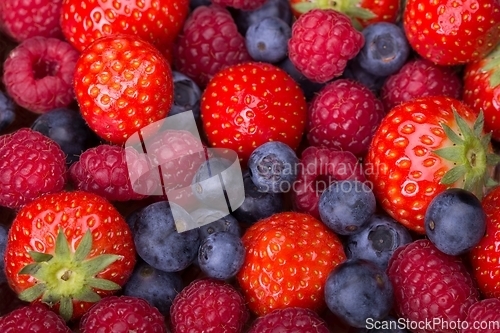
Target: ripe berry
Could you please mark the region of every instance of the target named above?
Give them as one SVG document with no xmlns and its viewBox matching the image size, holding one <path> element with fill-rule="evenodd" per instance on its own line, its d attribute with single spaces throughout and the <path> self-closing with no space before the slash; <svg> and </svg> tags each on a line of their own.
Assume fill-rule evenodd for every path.
<svg viewBox="0 0 500 333">
<path fill-rule="evenodd" d="M 12 100 L 9 96 L 0 91 L 0 133 L 10 126 L 14 121 L 15 119 L 15 105 Z"/>
<path fill-rule="evenodd" d="M 258 22 L 267 17 L 275 17 L 279 18 L 291 26 L 293 16 L 291 10 L 290 4 L 288 0 L 267 0 L 264 4 L 256 9 L 252 10 L 235 10 L 232 14 L 240 32 L 244 35 L 247 31 L 248 27 Z"/>
<path fill-rule="evenodd" d="M 297 307 L 288 307 L 290 308 L 278 309 L 273 311 L 256 319 L 252 324 L 248 332 L 249 333 L 262 333 L 285 332 L 316 333 L 328 333 L 330 332 L 324 320 L 315 312 L 309 309 Z"/>
<path fill-rule="evenodd" d="M 40 303 L 37 303 L 21 307 L 0 318 L 0 331 L 3 333 L 18 333 L 22 332 L 27 333 L 38 333 L 42 332 L 53 333 L 72 333 L 71 329 L 66 325 L 63 319 L 45 305 Z"/>
<path fill-rule="evenodd" d="M 462 333 L 474 333 L 479 331 L 482 333 L 498 333 L 500 330 L 500 299 L 496 298 L 486 298 L 474 303 L 469 309 L 466 319 L 466 325 L 463 325 L 464 329 L 461 330 Z"/>
<path fill-rule="evenodd" d="M 276 63 L 282 60 L 287 56 L 288 50 L 288 41 L 291 36 L 291 28 L 286 22 L 277 17 L 266 17 L 260 21 L 251 25 L 247 30 L 245 36 L 245 44 L 248 51 L 253 60 L 258 61 L 262 61 L 270 63 Z"/>
<path fill-rule="evenodd" d="M 261 6 L 267 1 L 265 0 L 212 0 L 212 3 L 222 6 L 226 6 L 238 9 L 247 10 L 253 10 L 257 9 Z"/>
</svg>

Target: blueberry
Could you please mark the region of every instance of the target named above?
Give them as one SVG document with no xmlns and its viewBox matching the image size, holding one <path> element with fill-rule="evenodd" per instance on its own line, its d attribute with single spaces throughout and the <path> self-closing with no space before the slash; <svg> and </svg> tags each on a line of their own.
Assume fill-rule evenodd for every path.
<svg viewBox="0 0 500 333">
<path fill-rule="evenodd" d="M 130 278 L 124 287 L 123 292 L 124 295 L 136 297 L 144 299 L 157 308 L 161 313 L 165 314 L 169 312 L 172 303 L 177 294 L 183 289 L 183 283 L 181 275 L 176 272 L 165 272 L 158 270 L 144 262 L 138 261 Z"/>
<path fill-rule="evenodd" d="M 0 271 L 3 271 L 4 265 L 4 259 L 3 261 L 6 246 L 7 242 L 8 232 L 6 227 L 2 224 L 0 224 Z"/>
<path fill-rule="evenodd" d="M 278 67 L 286 71 L 296 82 L 301 88 L 304 93 L 304 95 L 309 102 L 326 84 L 314 82 L 306 78 L 295 66 L 287 56 L 285 59 L 277 64 Z"/>
<path fill-rule="evenodd" d="M 253 224 L 261 219 L 266 218 L 276 213 L 284 211 L 284 196 L 280 193 L 267 193 L 259 191 L 257 187 L 253 182 L 247 169 L 243 174 L 243 179 L 245 194 L 245 198 L 242 204 L 232 213 L 238 221 L 249 225 Z"/>
<path fill-rule="evenodd" d="M 260 21 L 251 25 L 246 32 L 245 39 L 246 48 L 253 60 L 272 63 L 276 63 L 282 60 L 287 56 L 288 50 L 288 41 L 291 36 L 291 27 L 285 22 L 279 18 L 275 17 L 266 17 Z"/>
<path fill-rule="evenodd" d="M 15 105 L 11 98 L 7 95 L 0 91 L 0 132 L 1 132 L 11 125 L 14 122 L 15 118 Z"/>
<path fill-rule="evenodd" d="M 200 240 L 204 239 L 209 235 L 219 231 L 222 231 L 230 233 L 240 237 L 242 233 L 239 223 L 233 215 L 223 212 L 206 208 L 200 208 L 191 212 L 190 214 L 193 218 L 201 227 L 199 228 Z M 213 222 L 208 223 L 204 222 L 208 219 Z"/>
<path fill-rule="evenodd" d="M 465 253 L 478 244 L 484 235 L 486 230 L 486 216 L 479 200 L 475 195 L 468 191 L 458 188 L 452 188 L 444 191 L 437 195 L 430 203 L 426 211 L 424 222 L 427 237 L 438 249 L 447 254 L 452 255 L 459 255 Z"/>
<path fill-rule="evenodd" d="M 362 84 L 368 88 L 377 96 L 380 94 L 380 91 L 387 78 L 386 76 L 381 76 L 375 75 L 367 71 L 362 67 L 359 64 L 356 58 L 349 60 L 343 73 L 343 77 L 349 79 L 356 81 Z"/>
<path fill-rule="evenodd" d="M 294 150 L 284 143 L 277 141 L 271 141 L 263 144 L 257 147 L 251 154 L 248 161 L 248 168 L 250 172 L 251 178 L 255 185 L 263 192 L 279 193 L 290 192 L 297 177 L 298 167 L 299 161 Z"/>
<path fill-rule="evenodd" d="M 412 238 L 408 230 L 402 225 L 389 216 L 375 214 L 369 221 L 367 225 L 359 232 L 353 235 L 348 236 L 346 240 L 346 253 L 349 258 L 364 259 L 372 261 L 385 271 L 387 267 L 389 259 L 397 248 L 412 241 Z"/>
<path fill-rule="evenodd" d="M 318 205 L 321 220 L 331 229 L 335 232 L 341 235 L 351 235 L 360 231 L 368 222 L 375 212 L 376 206 L 376 200 L 371 188 L 364 183 L 355 180 L 336 181 L 332 184 L 321 194 Z"/>
<path fill-rule="evenodd" d="M 138 255 L 146 262 L 157 269 L 168 272 L 173 272 L 180 271 L 188 267 L 196 257 L 200 241 L 199 238 L 199 233 L 197 229 L 193 229 L 182 232 L 177 232 L 171 206 L 167 201 L 159 201 L 144 207 L 135 223 L 134 231 L 134 240 Z M 194 221 L 190 221 L 189 224 L 194 224 Z"/>
<path fill-rule="evenodd" d="M 208 6 L 211 4 L 211 0 L 190 0 L 190 10 L 192 11 L 198 7 L 201 6 Z"/>
<path fill-rule="evenodd" d="M 32 129 L 41 133 L 58 143 L 66 155 L 66 163 L 71 164 L 78 161 L 79 157 L 85 150 L 98 144 L 99 140 L 95 133 L 91 131 L 78 111 L 66 108 L 58 108 L 42 114 L 35 120 L 31 126 Z"/>
<path fill-rule="evenodd" d="M 209 235 L 201 242 L 198 253 L 198 264 L 203 273 L 210 277 L 215 279 L 226 280 L 235 276 L 243 264 L 245 256 L 245 249 L 240 237 L 230 233 L 222 231 L 219 231 Z"/>
<path fill-rule="evenodd" d="M 362 30 L 365 39 L 365 43 L 356 58 L 360 65 L 368 72 L 374 75 L 381 76 L 387 76 L 396 72 L 405 64 L 410 52 L 410 47 L 403 30 L 395 24 L 386 22 L 379 22 L 370 25 Z"/>
<path fill-rule="evenodd" d="M 135 224 L 137 220 L 140 216 L 142 209 L 143 208 L 138 208 L 133 211 L 126 216 L 125 221 L 132 231 L 135 229 Z"/>
<path fill-rule="evenodd" d="M 337 265 L 334 269 L 328 276 L 325 286 L 325 300 L 329 309 L 342 320 L 351 326 L 361 328 L 366 327 L 367 320 L 379 320 L 388 316 L 392 308 L 394 295 L 392 286 L 385 271 L 369 261 L 358 259 L 349 259 Z"/>
<path fill-rule="evenodd" d="M 255 24 L 263 19 L 267 17 L 275 17 L 279 18 L 291 26 L 293 17 L 290 4 L 288 0 L 267 0 L 263 5 L 258 8 L 254 10 L 238 10 L 234 11 L 233 16 L 236 23 L 238 27 L 239 32 L 244 36 L 251 25 Z"/>
<path fill-rule="evenodd" d="M 169 116 L 175 115 L 184 112 L 188 111 L 192 111 L 196 121 L 199 121 L 201 117 L 200 114 L 200 105 L 201 91 L 199 87 L 195 82 L 185 75 L 177 71 L 173 71 L 174 95 L 174 101 L 169 113 Z M 182 128 L 182 126 L 178 126 L 177 128 Z"/>
</svg>

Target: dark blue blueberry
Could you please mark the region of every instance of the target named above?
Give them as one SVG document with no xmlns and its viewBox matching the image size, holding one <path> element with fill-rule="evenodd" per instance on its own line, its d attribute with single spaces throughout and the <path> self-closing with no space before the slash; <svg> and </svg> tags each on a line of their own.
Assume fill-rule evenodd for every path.
<svg viewBox="0 0 500 333">
<path fill-rule="evenodd" d="M 294 150 L 284 143 L 277 141 L 271 141 L 263 144 L 256 148 L 251 154 L 248 161 L 248 168 L 252 180 L 261 192 L 281 193 L 290 192 L 297 176 L 299 160 Z"/>
<path fill-rule="evenodd" d="M 261 192 L 253 182 L 248 171 L 243 172 L 243 179 L 245 194 L 245 198 L 242 204 L 232 213 L 238 221 L 250 225 L 262 219 L 284 210 L 284 196 L 280 193 L 269 193 Z"/>
<path fill-rule="evenodd" d="M 371 218 L 366 226 L 359 232 L 348 237 L 346 241 L 346 253 L 348 258 L 365 259 L 373 262 L 383 269 L 386 269 L 389 260 L 395 250 L 399 247 L 412 241 L 412 238 L 408 230 L 402 225 L 389 216 L 376 214 Z"/>
<path fill-rule="evenodd" d="M 362 328 L 366 327 L 367 320 L 379 320 L 387 317 L 392 308 L 394 295 L 392 286 L 387 275 L 383 270 L 373 263 L 369 261 L 358 259 L 348 259 L 337 266 L 329 275 L 326 281 L 325 288 L 325 300 L 329 309 L 342 320 L 353 327 Z"/>
<path fill-rule="evenodd" d="M 203 273 L 212 278 L 222 280 L 226 280 L 235 276 L 243 264 L 245 256 L 245 249 L 240 237 L 230 233 L 222 231 L 219 231 L 209 235 L 201 242 L 198 253 L 198 264 Z"/>
<path fill-rule="evenodd" d="M 323 83 L 317 83 L 310 80 L 306 78 L 303 74 L 299 72 L 295 66 L 287 56 L 284 60 L 277 64 L 277 66 L 286 71 L 299 85 L 304 93 L 304 95 L 309 102 L 316 94 L 318 92 L 327 84 Z"/>
<path fill-rule="evenodd" d="M 430 203 L 426 211 L 424 222 L 427 237 L 438 249 L 447 254 L 452 255 L 459 255 L 468 251 L 476 245 L 484 235 L 486 230 L 486 216 L 479 200 L 475 195 L 468 191 L 458 188 L 452 188 L 444 191 L 437 195 Z"/>
<path fill-rule="evenodd" d="M 354 180 L 336 181 L 328 187 L 321 195 L 319 200 L 318 207 L 321 219 L 327 226 L 335 232 L 341 235 L 351 235 L 360 231 L 369 221 L 375 212 L 376 208 L 376 200 L 371 188 L 362 182 Z"/>
<path fill-rule="evenodd" d="M 356 58 L 349 60 L 343 73 L 343 77 L 345 78 L 354 80 L 362 84 L 368 88 L 377 96 L 380 94 L 380 91 L 387 77 L 375 75 L 367 71 L 362 67 L 359 64 Z"/>
<path fill-rule="evenodd" d="M 195 82 L 185 75 L 177 71 L 173 71 L 174 93 L 174 101 L 169 113 L 169 116 L 175 115 L 184 112 L 188 111 L 192 111 L 196 121 L 200 121 L 200 105 L 201 91 L 199 87 Z"/>
<path fill-rule="evenodd" d="M 0 91 L 0 132 L 1 132 L 11 125 L 14 122 L 15 118 L 15 105 L 11 98 L 7 95 Z"/>
<path fill-rule="evenodd" d="M 134 230 L 136 221 L 140 216 L 142 209 L 143 208 L 138 208 L 133 211 L 126 216 L 125 220 L 128 225 L 132 231 Z"/>
<path fill-rule="evenodd" d="M 241 228 L 238 221 L 233 215 L 223 212 L 206 208 L 199 208 L 189 213 L 197 223 L 197 224 L 202 226 L 198 229 L 200 234 L 200 240 L 202 240 L 209 235 L 219 231 L 229 232 L 239 237 L 242 235 Z M 208 223 L 205 221 L 214 221 Z"/>
<path fill-rule="evenodd" d="M 168 314 L 173 301 L 176 296 L 184 287 L 181 275 L 176 272 L 165 272 L 157 269 L 140 260 L 136 265 L 130 278 L 124 287 L 123 292 L 124 295 L 136 297 L 144 299 L 157 308 L 163 314 Z"/>
<path fill-rule="evenodd" d="M 246 10 L 235 10 L 232 14 L 237 25 L 240 33 L 245 36 L 247 30 L 251 25 L 255 24 L 263 19 L 267 17 L 275 17 L 279 18 L 291 26 L 293 16 L 289 2 L 289 0 L 267 0 L 262 6 L 254 10 L 244 11 Z"/>
<path fill-rule="evenodd" d="M 406 320 L 400 320 L 397 318 L 390 315 L 385 318 L 380 320 L 368 319 L 366 323 L 366 328 L 360 328 L 356 329 L 353 333 L 411 333 L 404 327 L 407 327 Z"/>
<path fill-rule="evenodd" d="M 41 115 L 35 120 L 31 126 L 32 129 L 41 133 L 58 143 L 66 155 L 66 160 L 69 165 L 78 160 L 80 155 L 89 148 L 98 144 L 100 139 L 91 131 L 78 111 L 65 108 L 57 108 Z"/>
<path fill-rule="evenodd" d="M 8 230 L 3 224 L 0 224 L 0 271 L 3 271 L 4 266 L 4 262 L 3 257 L 4 259 L 5 250 L 7 242 Z"/>
<path fill-rule="evenodd" d="M 286 58 L 288 51 L 288 41 L 291 36 L 291 29 L 289 25 L 278 17 L 266 17 L 260 21 L 251 25 L 246 32 L 245 39 L 246 48 L 253 60 L 272 63 L 276 63 Z"/>
<path fill-rule="evenodd" d="M 209 6 L 211 4 L 211 0 L 190 0 L 190 7 L 191 11 L 195 9 L 200 6 Z"/>
<path fill-rule="evenodd" d="M 197 229 L 193 229 L 181 232 L 177 231 L 171 207 L 169 203 L 165 201 L 160 201 L 144 207 L 134 226 L 134 240 L 138 255 L 146 262 L 157 269 L 168 272 L 173 272 L 180 271 L 188 267 L 195 260 L 200 242 L 199 237 L 199 233 Z M 195 221 L 188 221 L 189 225 L 194 225 Z M 185 214 L 184 218 L 190 218 L 189 214 Z"/>
<path fill-rule="evenodd" d="M 369 25 L 362 30 L 366 42 L 356 57 L 361 67 L 371 74 L 379 76 L 388 76 L 398 71 L 405 63 L 410 53 L 410 47 L 403 30 L 395 24 L 386 22 L 380 22 Z"/>
</svg>

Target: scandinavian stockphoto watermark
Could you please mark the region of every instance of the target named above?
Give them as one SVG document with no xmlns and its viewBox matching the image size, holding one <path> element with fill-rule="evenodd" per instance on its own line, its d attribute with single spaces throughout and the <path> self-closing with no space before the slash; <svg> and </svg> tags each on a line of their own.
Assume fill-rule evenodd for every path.
<svg viewBox="0 0 500 333">
<path fill-rule="evenodd" d="M 228 149 L 204 148 L 192 111 L 188 111 L 173 115 L 151 124 L 141 129 L 128 138 L 125 145 L 127 167 L 133 190 L 137 193 L 145 195 L 167 196 L 178 233 L 194 229 L 228 215 L 242 204 L 245 198 L 242 173 L 237 153 Z M 211 161 L 215 156 L 227 162 L 224 170 L 212 170 L 209 163 L 207 177 L 197 182 L 192 181 L 197 169 L 209 161 L 209 156 Z M 204 214 L 202 219 L 190 213 L 203 209 L 212 214 Z M 139 163 L 145 160 L 143 156 L 147 156 L 148 163 Z M 178 152 L 184 147 L 190 147 L 185 151 Z"/>
<path fill-rule="evenodd" d="M 441 318 L 434 318 L 417 321 L 404 318 L 400 318 L 392 320 L 375 320 L 372 318 L 367 318 L 365 328 L 369 330 L 395 330 L 400 329 L 413 331 L 422 330 L 439 332 L 452 330 L 458 332 L 467 329 L 472 329 L 478 332 L 492 330 L 500 330 L 500 321 L 475 321 L 471 322 L 467 321 L 457 320 L 452 321 Z"/>
</svg>

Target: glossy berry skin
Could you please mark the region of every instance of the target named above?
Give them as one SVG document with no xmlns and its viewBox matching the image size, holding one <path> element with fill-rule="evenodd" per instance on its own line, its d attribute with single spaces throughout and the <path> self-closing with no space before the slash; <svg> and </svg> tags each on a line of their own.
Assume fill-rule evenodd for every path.
<svg viewBox="0 0 500 333">
<path fill-rule="evenodd" d="M 259 146 L 268 141 L 281 141 L 296 150 L 304 133 L 307 114 L 307 106 L 305 98 L 300 88 L 294 80 L 281 69 L 270 64 L 251 62 L 243 64 L 232 66 L 218 72 L 210 82 L 203 93 L 201 103 L 201 110 L 203 125 L 209 144 L 216 148 L 228 148 L 237 152 L 241 162 L 246 163 L 252 151 Z"/>
<path fill-rule="evenodd" d="M 288 50 L 288 41 L 291 36 L 291 28 L 289 24 L 277 17 L 267 17 L 250 26 L 246 32 L 245 37 L 245 44 L 248 51 L 253 60 L 271 63 L 276 63 L 282 60 L 287 56 Z"/>
<path fill-rule="evenodd" d="M 338 236 L 318 220 L 307 214 L 292 212 L 283 212 L 261 220 L 248 228 L 242 238 L 246 251 L 245 261 L 242 268 L 237 275 L 237 279 L 250 309 L 260 317 L 276 309 L 291 307 L 301 307 L 319 311 L 324 308 L 324 287 L 328 273 L 340 263 L 345 260 L 345 254 Z M 309 272 L 318 272 L 313 275 Z"/>
<path fill-rule="evenodd" d="M 394 291 L 387 275 L 383 269 L 369 261 L 358 259 L 349 259 L 340 264 L 332 270 L 327 279 L 325 286 L 325 298 L 328 308 L 341 319 L 350 325 L 357 328 L 365 327 L 367 319 L 380 320 L 386 317 L 392 309 Z"/>
<path fill-rule="evenodd" d="M 3 80 L 8 94 L 19 105 L 32 112 L 40 114 L 56 108 L 68 106 L 74 99 L 74 94 L 72 85 L 73 75 L 79 54 L 69 43 L 54 38 L 32 37 L 22 42 L 11 51 L 4 64 Z"/>
<path fill-rule="evenodd" d="M 312 100 L 308 112 L 308 128 L 307 139 L 310 145 L 315 146 L 331 148 L 350 152 L 357 156 L 362 156 L 366 154 L 372 137 L 385 114 L 382 102 L 366 87 L 360 83 L 349 79 L 337 79 L 323 87 Z"/>
<path fill-rule="evenodd" d="M 159 310 L 150 304 L 145 300 L 137 297 L 125 296 L 110 296 L 95 304 L 83 317 L 79 325 L 81 333 L 115 333 L 119 330 L 123 332 L 164 333 L 168 333 L 164 317 Z"/>
<path fill-rule="evenodd" d="M 196 280 L 191 283 L 181 291 L 175 299 L 170 310 L 170 315 L 173 333 L 189 332 L 194 333 L 202 333 L 206 332 L 221 333 L 237 333 L 241 332 L 249 317 L 249 313 L 244 300 L 240 293 L 231 285 L 225 282 L 212 279 L 205 278 Z"/>
<path fill-rule="evenodd" d="M 91 129 L 102 138 L 114 144 L 123 144 L 133 133 L 146 126 L 165 117 L 170 109 L 173 101 L 173 83 L 171 69 L 164 57 L 150 44 L 133 35 L 114 35 L 104 37 L 93 43 L 83 52 L 77 62 L 74 77 L 74 88 L 81 113 Z"/>
<path fill-rule="evenodd" d="M 198 229 L 200 236 L 200 240 L 203 241 L 207 237 L 217 232 L 226 232 L 234 235 L 240 238 L 242 231 L 239 222 L 232 214 L 226 215 L 228 213 L 217 210 L 203 207 L 190 212 L 190 214 L 197 223 L 201 225 Z M 214 221 L 207 224 L 206 221 Z"/>
<path fill-rule="evenodd" d="M 227 280 L 235 276 L 242 266 L 245 256 L 245 250 L 240 237 L 228 232 L 220 231 L 208 235 L 200 244 L 198 252 L 198 264 L 203 273 L 208 277 L 223 280 Z"/>
<path fill-rule="evenodd" d="M 257 9 L 261 6 L 267 1 L 265 0 L 214 0 L 211 2 L 221 6 L 226 6 L 238 9 L 247 10 L 253 10 Z"/>
<path fill-rule="evenodd" d="M 168 114 L 168 116 L 176 115 L 177 114 L 188 111 L 192 111 L 195 120 L 200 121 L 200 101 L 202 92 L 197 84 L 191 79 L 185 75 L 181 73 L 176 71 L 172 71 L 173 76 L 174 90 L 174 98 L 172 106 Z"/>
<path fill-rule="evenodd" d="M 0 91 L 0 133 L 4 131 L 7 128 L 14 122 L 15 118 L 15 106 L 11 98 L 7 95 Z"/>
<path fill-rule="evenodd" d="M 263 144 L 255 149 L 251 154 L 248 163 L 248 168 L 251 174 L 251 178 L 254 184 L 258 187 L 260 191 L 265 192 L 278 193 L 290 191 L 297 177 L 299 160 L 295 152 L 287 145 L 279 141 L 271 141 Z"/>
<path fill-rule="evenodd" d="M 292 25 L 292 35 L 288 44 L 290 60 L 304 76 L 313 81 L 323 83 L 341 75 L 345 68 L 348 60 L 354 58 L 364 44 L 364 38 L 362 34 L 353 27 L 350 19 L 344 14 L 332 9 L 313 9 L 300 16 Z"/>
<path fill-rule="evenodd" d="M 238 27 L 238 29 L 243 36 L 246 32 L 249 26 L 253 25 L 267 17 L 275 17 L 279 18 L 291 26 L 293 17 L 290 6 L 288 0 L 267 0 L 264 4 L 256 9 L 252 10 L 238 10 L 232 13 L 234 20 Z"/>
<path fill-rule="evenodd" d="M 489 333 L 497 333 L 500 329 L 500 299 L 496 298 L 488 298 L 479 301 L 473 304 L 469 309 L 466 319 L 469 326 L 460 332 L 467 333 L 472 333 L 477 331 L 478 327 L 481 328 L 480 332 Z"/>
<path fill-rule="evenodd" d="M 500 288 L 498 284 L 500 264 L 492 258 L 498 258 L 498 249 L 496 246 L 500 238 L 500 234 L 498 231 L 500 227 L 498 208 L 500 205 L 500 187 L 495 187 L 486 195 L 482 201 L 482 206 L 486 215 L 486 233 L 477 246 L 472 249 L 469 254 L 473 275 L 481 292 L 484 297 L 500 297 Z"/>
<path fill-rule="evenodd" d="M 439 65 L 454 65 L 465 64 L 477 60 L 492 51 L 500 40 L 500 3 L 495 0 L 478 1 L 470 2 L 466 1 L 450 2 L 446 0 L 432 1 L 407 0 L 403 16 L 403 22 L 406 35 L 412 48 L 424 58 Z"/>
<path fill-rule="evenodd" d="M 136 0 L 125 3 L 113 3 L 102 0 L 84 0 L 77 4 L 70 0 L 63 0 L 61 11 L 61 25 L 64 36 L 75 48 L 81 52 L 97 39 L 106 36 L 120 34 L 135 35 L 139 38 L 154 45 L 163 52 L 172 44 L 180 31 L 189 11 L 189 0 L 174 0 L 170 1 L 160 0 L 145 2 Z"/>
<path fill-rule="evenodd" d="M 479 300 L 479 293 L 471 276 L 461 258 L 447 255 L 440 251 L 427 239 L 420 239 L 399 248 L 395 252 L 389 263 L 387 272 L 394 289 L 395 301 L 395 310 L 398 317 L 413 321 L 426 320 L 433 321 L 433 318 L 439 318 L 443 321 L 454 322 L 465 320 L 467 312 L 471 305 Z M 437 326 L 433 329 L 416 329 L 415 333 L 429 333 L 438 330 L 445 333 L 455 332 L 455 330 Z"/>
<path fill-rule="evenodd" d="M 375 197 L 370 187 L 365 183 L 354 180 L 336 181 L 328 187 L 321 195 L 318 204 L 318 208 L 322 222 L 339 235 L 351 235 L 360 231 L 368 222 L 375 212 L 376 208 L 376 202 Z"/>
<path fill-rule="evenodd" d="M 351 79 L 360 83 L 364 86 L 370 89 L 376 96 L 380 97 L 380 91 L 387 77 L 375 75 L 371 74 L 358 64 L 357 58 L 353 58 L 348 62 L 346 67 L 341 78 Z M 386 111 L 390 110 L 386 108 Z"/>
<path fill-rule="evenodd" d="M 357 61 L 365 70 L 374 75 L 383 76 L 388 76 L 398 71 L 405 63 L 410 53 L 410 47 L 407 41 L 403 30 L 396 24 L 385 22 L 371 24 L 362 30 L 365 42 L 357 56 Z"/>
<path fill-rule="evenodd" d="M 345 245 L 346 254 L 349 259 L 362 259 L 370 261 L 377 265 L 382 269 L 385 270 L 391 257 L 396 249 L 412 241 L 412 237 L 408 230 L 396 221 L 385 214 L 374 214 L 370 219 L 365 227 L 357 233 L 349 236 L 346 240 Z"/>
<path fill-rule="evenodd" d="M 10 287 L 24 299 L 30 287 L 44 285 L 46 296 L 52 299 L 53 309 L 61 314 L 66 320 L 80 318 L 99 298 L 94 296 L 109 296 L 126 283 L 132 272 L 136 261 L 136 254 L 131 232 L 122 216 L 108 201 L 97 195 L 81 191 L 73 191 L 45 195 L 22 207 L 12 224 L 5 254 L 6 274 Z M 80 249 L 80 254 L 66 258 L 60 251 L 59 234 L 61 230 L 67 239 L 68 252 L 74 254 L 82 243 L 89 245 L 87 236 L 91 239 L 89 252 L 86 256 Z M 36 262 L 30 255 L 31 251 L 52 256 L 44 260 L 44 269 L 24 274 L 19 273 L 23 268 Z M 103 258 L 102 256 L 116 256 L 115 259 L 101 264 L 98 269 L 87 269 L 86 262 Z M 60 306 L 68 294 L 73 306 L 71 317 L 66 317 Z M 102 289 L 88 285 L 97 278 L 108 280 L 107 288 Z M 97 295 L 80 300 L 82 291 L 88 288 Z M 63 273 L 69 271 L 76 279 L 68 279 Z M 44 301 L 37 298 L 29 301 L 37 302 Z"/>
<path fill-rule="evenodd" d="M 51 310 L 50 310 L 48 306 L 38 303 L 38 304 L 27 305 L 13 311 L 1 317 L 0 318 L 0 331 L 4 333 L 19 333 L 17 332 L 34 333 L 44 332 L 51 333 L 72 333 L 71 329 L 66 324 L 63 319 Z"/>
<path fill-rule="evenodd" d="M 278 331 L 291 332 L 295 331 L 303 333 L 329 333 L 330 331 L 324 320 L 315 312 L 309 309 L 297 307 L 287 307 L 289 308 L 278 309 L 271 312 L 256 319 L 252 324 L 248 332 L 249 333 L 270 333 Z"/>
<path fill-rule="evenodd" d="M 451 255 L 460 255 L 466 253 L 478 244 L 485 234 L 486 228 L 486 216 L 482 207 L 481 202 L 474 194 L 459 188 L 451 188 L 437 195 L 430 203 L 427 209 L 424 222 L 427 236 L 432 243 L 440 250 L 445 253 Z"/>
<path fill-rule="evenodd" d="M 66 183 L 67 177 L 66 161 L 64 153 L 57 143 L 41 134 L 28 128 L 22 128 L 10 133 L 2 136 L 0 142 L 0 190 L 0 205 L 7 207 L 16 209 L 36 199 L 43 194 L 55 193 L 62 191 Z"/>
</svg>

